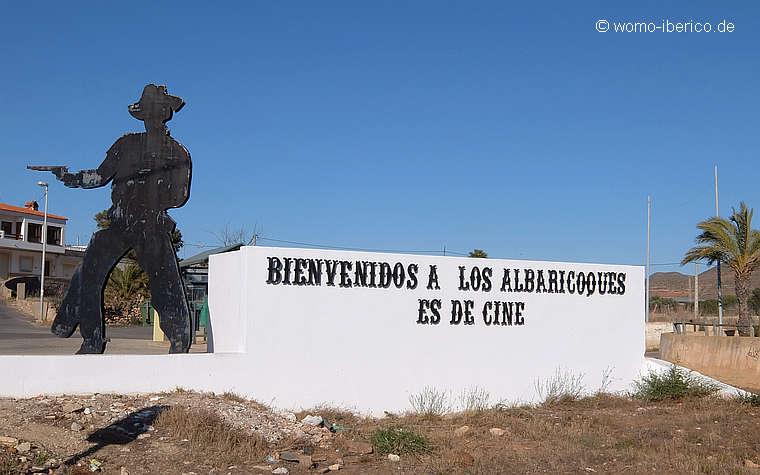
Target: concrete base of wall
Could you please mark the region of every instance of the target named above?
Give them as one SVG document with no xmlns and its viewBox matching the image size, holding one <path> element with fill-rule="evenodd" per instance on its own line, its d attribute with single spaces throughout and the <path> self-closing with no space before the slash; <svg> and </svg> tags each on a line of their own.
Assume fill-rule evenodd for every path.
<svg viewBox="0 0 760 475">
<path fill-rule="evenodd" d="M 680 335 L 672 333 L 665 333 L 661 335 L 660 348 L 660 359 L 684 366 L 729 384 L 755 392 L 760 393 L 760 338 L 688 335 Z"/>
<path fill-rule="evenodd" d="M 44 304 L 42 319 L 40 316 L 40 307 L 39 298 L 35 299 L 17 300 L 9 300 L 8 304 L 20 311 L 32 317 L 39 322 L 44 323 L 51 323 L 55 317 L 56 309 L 50 305 L 50 303 L 46 300 Z"/>
<path fill-rule="evenodd" d="M 648 322 L 646 325 L 646 351 L 655 351 L 659 348 L 660 342 L 660 338 L 663 333 L 673 332 L 673 326 L 671 322 Z"/>
</svg>

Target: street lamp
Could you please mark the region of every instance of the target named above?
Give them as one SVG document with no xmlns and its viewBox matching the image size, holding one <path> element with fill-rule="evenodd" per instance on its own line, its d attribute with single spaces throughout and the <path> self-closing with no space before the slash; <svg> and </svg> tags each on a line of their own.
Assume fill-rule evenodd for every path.
<svg viewBox="0 0 760 475">
<path fill-rule="evenodd" d="M 44 288 L 45 266 L 46 243 L 47 239 L 47 221 L 48 199 L 48 183 L 40 181 L 37 185 L 45 189 L 45 198 L 44 217 L 42 233 L 42 250 L 41 273 L 40 296 L 40 319 L 43 320 L 44 298 Z"/>
</svg>

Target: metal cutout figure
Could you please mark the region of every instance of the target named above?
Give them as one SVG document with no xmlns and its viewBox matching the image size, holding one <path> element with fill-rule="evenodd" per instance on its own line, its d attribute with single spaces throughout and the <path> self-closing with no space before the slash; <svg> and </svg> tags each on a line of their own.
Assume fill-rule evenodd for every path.
<svg viewBox="0 0 760 475">
<path fill-rule="evenodd" d="M 169 235 L 177 226 L 167 213 L 168 209 L 182 207 L 189 198 L 191 179 L 191 158 L 185 147 L 173 138 L 165 124 L 186 104 L 182 98 L 167 94 L 166 87 L 149 84 L 144 89 L 140 100 L 128 107 L 129 114 L 144 122 L 146 132 L 126 134 L 116 141 L 107 152 L 106 158 L 97 169 L 68 173 L 67 167 L 48 167 L 66 187 L 91 189 L 112 183 L 112 205 L 107 213 L 111 226 L 95 233 L 90 242 L 82 263 L 75 273 L 50 330 L 57 336 L 69 338 L 78 326 L 84 340 L 77 354 L 99 354 L 105 351 L 105 321 L 102 314 L 104 289 L 109 275 L 119 260 L 131 249 L 135 250 L 139 266 L 148 274 L 153 306 L 159 314 L 160 327 L 170 342 L 170 353 L 187 353 L 191 343 L 190 316 L 176 256 Z"/>
</svg>

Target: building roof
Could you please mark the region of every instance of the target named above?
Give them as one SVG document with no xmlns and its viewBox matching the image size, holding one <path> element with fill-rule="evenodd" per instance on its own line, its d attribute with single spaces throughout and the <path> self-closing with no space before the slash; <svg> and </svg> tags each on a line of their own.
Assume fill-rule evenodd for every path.
<svg viewBox="0 0 760 475">
<path fill-rule="evenodd" d="M 245 244 L 241 243 L 238 243 L 232 245 L 220 247 L 203 252 L 189 258 L 183 260 L 179 262 L 180 268 L 184 268 L 189 267 L 193 265 L 200 264 L 208 262 L 210 255 L 220 254 L 237 250 Z"/>
<path fill-rule="evenodd" d="M 0 203 L 0 211 L 7 211 L 25 214 L 43 217 L 45 213 L 38 211 L 28 208 L 20 207 L 2 203 Z M 51 214 L 52 213 L 48 213 L 47 217 L 67 221 L 68 218 Z"/>
</svg>

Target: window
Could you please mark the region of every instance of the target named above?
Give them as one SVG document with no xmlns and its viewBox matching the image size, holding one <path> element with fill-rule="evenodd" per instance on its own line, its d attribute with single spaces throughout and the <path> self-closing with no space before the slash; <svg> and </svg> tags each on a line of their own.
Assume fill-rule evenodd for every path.
<svg viewBox="0 0 760 475">
<path fill-rule="evenodd" d="M 42 225 L 38 224 L 30 223 L 28 225 L 28 235 L 27 242 L 41 243 L 42 242 L 41 238 L 42 234 Z"/>
<path fill-rule="evenodd" d="M 45 276 L 50 276 L 51 262 L 46 260 L 45 263 Z"/>
<path fill-rule="evenodd" d="M 6 237 L 11 237 L 11 234 L 13 234 L 12 227 L 13 227 L 11 222 L 2 221 L 1 223 L 0 221 L 0 230 L 1 230 L 5 233 Z"/>
<path fill-rule="evenodd" d="M 33 257 L 25 256 L 20 256 L 19 259 L 19 268 L 20 272 L 32 272 L 33 268 Z"/>
<path fill-rule="evenodd" d="M 47 245 L 54 245 L 61 246 L 61 228 L 53 226 L 47 226 Z"/>
</svg>

